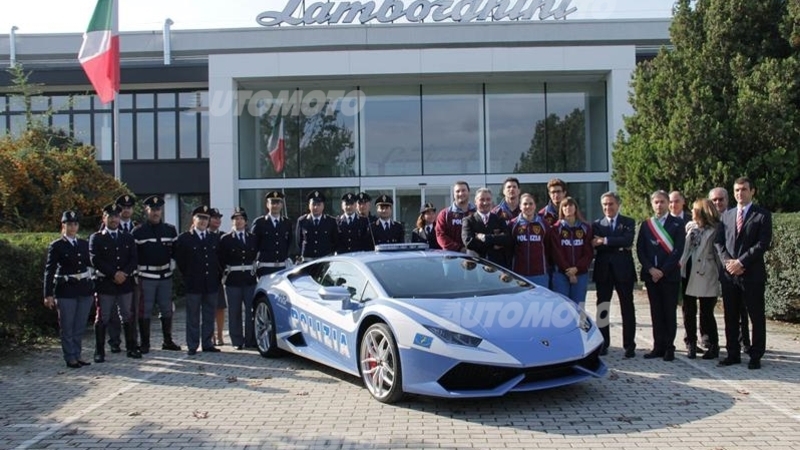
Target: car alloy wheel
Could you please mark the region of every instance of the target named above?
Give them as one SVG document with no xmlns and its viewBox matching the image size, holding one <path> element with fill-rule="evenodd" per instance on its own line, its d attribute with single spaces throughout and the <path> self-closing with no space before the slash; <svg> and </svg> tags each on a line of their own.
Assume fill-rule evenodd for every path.
<svg viewBox="0 0 800 450">
<path fill-rule="evenodd" d="M 275 327 L 275 320 L 272 308 L 267 298 L 262 296 L 256 299 L 254 319 L 254 328 L 258 350 L 263 357 L 270 357 L 279 356 L 281 352 L 278 348 Z"/>
<path fill-rule="evenodd" d="M 402 376 L 399 355 L 395 341 L 388 326 L 383 323 L 376 323 L 368 328 L 361 339 L 359 350 L 360 371 L 365 385 L 373 397 L 382 403 L 392 403 L 397 401 L 403 396 L 402 385 Z"/>
</svg>

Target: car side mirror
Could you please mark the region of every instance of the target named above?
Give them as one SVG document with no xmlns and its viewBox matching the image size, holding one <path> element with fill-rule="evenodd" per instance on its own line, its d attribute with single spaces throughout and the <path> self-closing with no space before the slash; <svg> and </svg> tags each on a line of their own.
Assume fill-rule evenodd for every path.
<svg viewBox="0 0 800 450">
<path fill-rule="evenodd" d="M 349 290 L 343 286 L 322 286 L 318 291 L 318 295 L 322 300 L 331 301 L 337 301 L 345 299 L 345 298 L 349 300 L 351 295 Z"/>
</svg>

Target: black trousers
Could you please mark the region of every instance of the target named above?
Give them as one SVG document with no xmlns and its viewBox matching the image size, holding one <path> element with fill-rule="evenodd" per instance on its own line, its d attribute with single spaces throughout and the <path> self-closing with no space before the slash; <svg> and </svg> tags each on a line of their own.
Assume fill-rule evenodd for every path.
<svg viewBox="0 0 800 450">
<path fill-rule="evenodd" d="M 740 337 L 744 338 L 741 332 L 740 325 L 742 307 L 746 308 L 752 327 L 752 335 L 750 353 L 751 359 L 759 360 L 764 356 L 766 345 L 766 329 L 765 306 L 765 282 L 748 282 L 740 279 L 735 283 L 724 279 L 721 284 L 722 288 L 723 302 L 725 310 L 725 321 L 726 347 L 729 358 L 735 359 L 741 357 L 741 346 L 739 341 Z"/>
<path fill-rule="evenodd" d="M 653 350 L 658 353 L 662 353 L 666 351 L 675 349 L 674 342 L 677 330 L 677 303 L 680 287 L 680 282 L 670 282 L 663 279 L 656 283 L 649 281 L 645 282 L 650 306 L 654 345 Z"/>
<path fill-rule="evenodd" d="M 636 346 L 635 341 L 636 323 L 633 293 L 634 284 L 633 280 L 627 281 L 619 281 L 614 279 L 613 274 L 609 274 L 610 280 L 596 283 L 598 313 L 597 322 L 604 340 L 604 344 L 606 348 L 610 346 L 610 339 L 609 322 L 611 299 L 615 290 L 619 299 L 622 318 L 623 338 L 623 349 L 635 349 Z"/>
<path fill-rule="evenodd" d="M 686 340 L 687 344 L 693 345 L 697 343 L 697 333 L 698 335 L 697 323 L 698 301 L 700 313 L 699 321 L 700 333 L 708 336 L 710 346 L 719 344 L 718 328 L 714 314 L 714 309 L 717 302 L 717 297 L 703 297 L 699 298 L 691 296 L 684 295 L 682 308 L 683 318 L 683 323 L 686 335 Z"/>
</svg>

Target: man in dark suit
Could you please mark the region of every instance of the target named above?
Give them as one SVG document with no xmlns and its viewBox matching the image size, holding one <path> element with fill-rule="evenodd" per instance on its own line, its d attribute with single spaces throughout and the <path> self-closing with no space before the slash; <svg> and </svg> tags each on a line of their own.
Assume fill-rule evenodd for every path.
<svg viewBox="0 0 800 450">
<path fill-rule="evenodd" d="M 376 245 L 391 243 L 403 243 L 405 240 L 404 228 L 402 224 L 392 219 L 393 209 L 393 201 L 392 197 L 384 194 L 376 198 L 375 202 L 378 214 L 378 219 L 372 222 L 368 232 L 370 233 L 369 242 L 366 243 L 367 249 L 372 249 Z"/>
<path fill-rule="evenodd" d="M 487 188 L 481 188 L 476 191 L 475 200 L 477 210 L 475 214 L 463 220 L 462 225 L 462 239 L 467 252 L 489 260 L 499 265 L 508 267 L 510 263 L 507 259 L 508 249 L 513 243 L 508 226 L 505 221 L 491 211 L 493 205 L 492 192 Z"/>
<path fill-rule="evenodd" d="M 637 240 L 637 255 L 642 267 L 640 275 L 646 286 L 651 312 L 654 346 L 652 351 L 643 356 L 647 359 L 660 357 L 667 361 L 674 360 L 674 342 L 677 330 L 677 316 L 676 312 L 681 278 L 679 263 L 685 242 L 684 224 L 681 220 L 669 214 L 668 207 L 669 195 L 664 191 L 658 190 L 651 195 L 651 204 L 655 215 L 642 223 Z"/>
<path fill-rule="evenodd" d="M 364 250 L 368 246 L 369 239 L 365 236 L 368 232 L 368 219 L 359 215 L 356 210 L 356 206 L 357 196 L 352 193 L 347 193 L 342 196 L 341 202 L 342 214 L 337 218 L 338 234 L 336 253 L 342 254 Z"/>
<path fill-rule="evenodd" d="M 258 259 L 256 265 L 256 275 L 259 277 L 273 273 L 285 268 L 290 259 L 290 254 L 294 249 L 294 235 L 292 222 L 282 214 L 284 194 L 278 191 L 271 191 L 265 195 L 266 215 L 256 218 L 251 229 L 258 253 Z"/>
<path fill-rule="evenodd" d="M 298 261 L 308 261 L 335 253 L 338 239 L 338 227 L 335 218 L 324 213 L 326 198 L 318 189 L 307 195 L 309 213 L 298 218 L 296 228 L 296 241 L 300 251 Z"/>
<path fill-rule="evenodd" d="M 746 306 L 752 326 L 749 369 L 759 369 L 766 347 L 765 286 L 767 278 L 764 255 L 771 245 L 772 233 L 772 222 L 771 213 L 765 209 L 751 203 L 756 191 L 754 184 L 749 178 L 741 177 L 734 182 L 734 196 L 737 202 L 737 207 L 724 212 L 720 222 L 715 245 L 722 267 L 720 274 L 725 314 L 725 325 L 727 356 L 719 365 L 727 366 L 741 363 L 741 350 L 739 342 L 739 329 L 740 307 Z"/>
<path fill-rule="evenodd" d="M 623 332 L 623 346 L 626 358 L 635 357 L 635 340 L 636 324 L 633 292 L 636 276 L 632 254 L 635 232 L 635 220 L 619 214 L 621 200 L 616 192 L 608 192 L 600 196 L 604 217 L 593 222 L 593 244 L 596 250 L 593 279 L 596 284 L 597 296 L 597 321 L 605 342 L 601 354 L 606 355 L 610 344 L 609 327 L 611 298 L 615 290 L 620 302 Z"/>
</svg>

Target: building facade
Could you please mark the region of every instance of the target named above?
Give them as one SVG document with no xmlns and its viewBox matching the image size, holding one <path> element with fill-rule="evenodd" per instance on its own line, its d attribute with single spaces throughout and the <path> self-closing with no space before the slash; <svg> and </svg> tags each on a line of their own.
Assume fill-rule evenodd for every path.
<svg viewBox="0 0 800 450">
<path fill-rule="evenodd" d="M 395 217 L 411 229 L 423 202 L 433 202 L 439 209 L 449 204 L 452 182 L 465 179 L 472 187 L 492 186 L 499 202 L 501 181 L 512 175 L 543 204 L 547 199 L 544 184 L 553 177 L 563 178 L 589 218 L 599 216 L 599 195 L 612 187 L 612 143 L 631 107 L 628 102 L 630 78 L 637 62 L 653 56 L 661 46 L 669 44 L 669 19 L 553 21 L 507 21 L 468 23 L 421 23 L 315 26 L 125 33 L 121 35 L 122 85 L 119 139 L 123 181 L 138 195 L 167 194 L 169 220 L 185 226 L 192 206 L 206 201 L 228 215 L 237 204 L 245 207 L 253 217 L 263 213 L 263 194 L 276 188 L 287 193 L 287 214 L 294 219 L 305 210 L 305 194 L 320 189 L 330 198 L 325 211 L 338 214 L 340 195 L 350 191 L 392 195 L 395 200 Z M 4 52 L 10 48 L 10 36 L 0 38 L 0 61 L 13 59 L 31 72 L 30 81 L 44 84 L 34 110 L 57 110 L 48 121 L 83 142 L 96 145 L 98 162 L 112 174 L 113 130 L 110 105 L 100 105 L 76 60 L 81 34 L 60 35 L 15 35 L 15 56 Z M 25 121 L 19 99 L 5 94 L 0 97 L 0 133 L 18 133 Z M 0 75 L 0 89 L 11 84 L 10 75 Z"/>
</svg>

